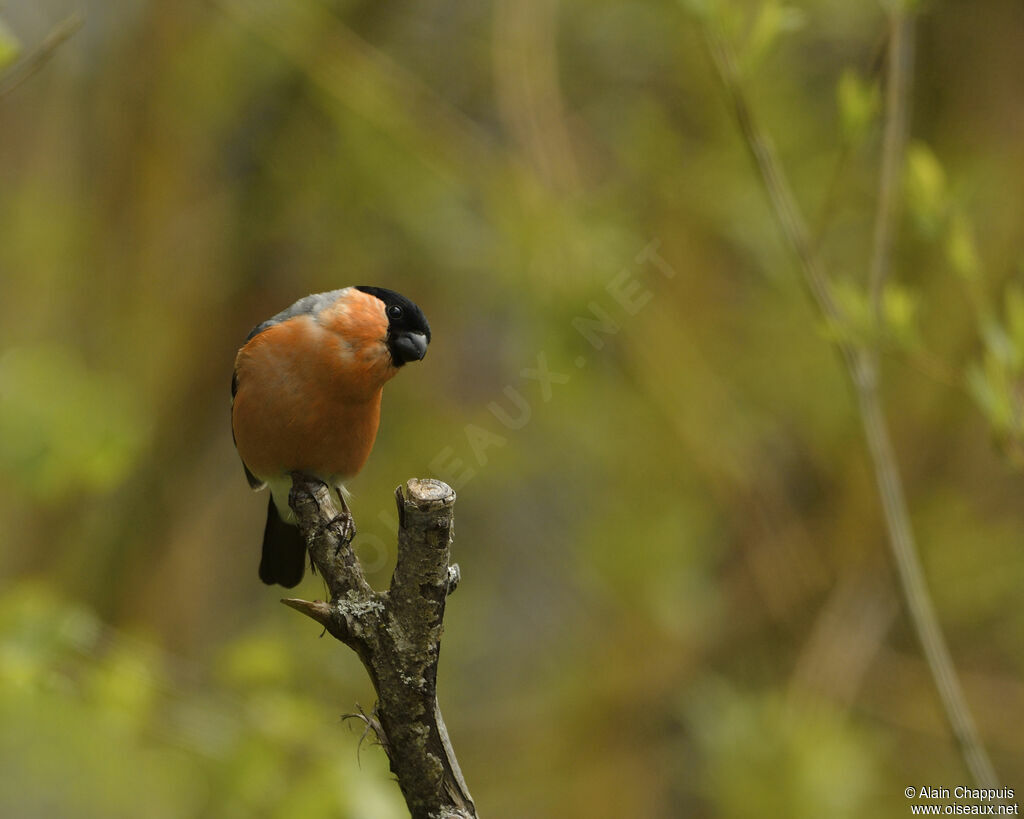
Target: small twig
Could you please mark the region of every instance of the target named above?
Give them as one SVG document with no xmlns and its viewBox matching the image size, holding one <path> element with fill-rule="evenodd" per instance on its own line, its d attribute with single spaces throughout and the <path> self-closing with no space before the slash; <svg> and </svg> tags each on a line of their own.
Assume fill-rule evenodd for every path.
<svg viewBox="0 0 1024 819">
<path fill-rule="evenodd" d="M 281 602 L 315 620 L 326 627 L 331 618 L 331 609 L 330 605 L 322 601 L 307 601 L 302 599 L 290 598 L 283 598 Z"/>
<path fill-rule="evenodd" d="M 947 717 L 968 769 L 980 786 L 995 787 L 998 780 L 979 735 L 961 687 L 928 590 L 910 522 L 903 485 L 878 392 L 877 348 L 858 347 L 841 336 L 836 342 L 853 384 L 884 514 L 890 547 L 912 624 L 918 636 Z M 717 32 L 705 30 L 712 58 L 735 112 L 740 131 L 753 158 L 779 226 L 799 262 L 805 284 L 824 319 L 833 322 L 843 320 L 802 215 L 771 142 L 755 118 L 746 97 L 729 46 Z M 890 82 L 889 116 L 896 107 L 897 123 L 887 125 L 887 150 L 900 153 L 885 162 L 880 221 L 876 223 L 876 237 L 869 286 L 880 295 L 886 278 L 893 231 L 894 200 L 905 137 L 906 100 L 909 94 L 911 23 L 899 9 L 894 13 L 894 32 L 891 38 L 890 68 L 903 74 Z"/>
<path fill-rule="evenodd" d="M 812 247 L 817 251 L 823 240 L 834 215 L 837 203 L 841 180 L 854 153 L 854 145 L 848 140 L 844 140 L 834 164 L 816 218 L 813 232 Z M 884 64 L 888 45 L 888 35 L 879 40 L 869 67 L 868 76 L 873 78 L 880 73 Z"/>
<path fill-rule="evenodd" d="M 83 24 L 83 17 L 76 12 L 57 24 L 48 34 L 40 45 L 12 68 L 0 82 L 0 98 L 14 91 L 41 69 L 54 55 L 59 47 L 77 31 Z"/>
<path fill-rule="evenodd" d="M 356 704 L 357 712 L 342 715 L 342 721 L 346 722 L 351 719 L 356 719 L 361 721 L 364 725 L 364 729 L 358 741 L 357 748 L 357 764 L 361 765 L 360 751 L 363 743 L 372 734 L 375 738 L 376 744 L 383 748 L 387 747 L 386 740 L 379 722 L 376 718 L 376 710 L 372 714 L 368 716 L 360 705 Z"/>
<path fill-rule="evenodd" d="M 832 322 L 842 322 L 844 317 L 834 297 L 825 272 L 816 252 L 805 220 L 797 204 L 771 141 L 758 124 L 741 86 L 737 64 L 730 48 L 719 33 L 705 29 L 706 40 L 717 71 L 732 105 L 740 131 L 759 171 L 781 231 L 798 258 L 804 275 L 803 280 L 815 304 L 826 319 Z M 838 345 L 845 358 L 852 354 L 852 349 L 848 342 L 838 341 Z"/>
<path fill-rule="evenodd" d="M 869 274 L 869 294 L 876 321 L 880 324 L 883 318 L 882 305 L 884 287 L 888 276 L 908 130 L 909 97 L 912 75 L 915 27 L 902 10 L 893 12 L 890 21 L 890 32 L 887 51 L 888 75 L 878 201 Z"/>
</svg>

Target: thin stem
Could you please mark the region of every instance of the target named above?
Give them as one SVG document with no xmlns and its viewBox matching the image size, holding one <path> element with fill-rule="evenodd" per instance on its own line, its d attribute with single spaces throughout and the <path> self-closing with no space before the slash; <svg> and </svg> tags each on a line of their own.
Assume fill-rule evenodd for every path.
<svg viewBox="0 0 1024 819">
<path fill-rule="evenodd" d="M 887 57 L 889 73 L 886 91 L 886 103 L 879 188 L 879 198 L 875 221 L 873 246 L 869 271 L 869 293 L 876 320 L 882 320 L 884 286 L 888 277 L 897 212 L 902 171 L 907 142 L 909 98 L 913 70 L 914 24 L 901 9 L 891 15 Z"/>
<path fill-rule="evenodd" d="M 979 786 L 995 787 L 998 779 L 982 744 L 962 690 L 925 581 L 911 525 L 903 485 L 878 392 L 877 350 L 858 347 L 842 338 L 836 342 L 857 395 L 859 409 L 884 514 L 888 539 L 912 625 L 920 642 L 947 717 L 968 769 Z M 716 31 L 705 31 L 717 72 L 732 103 L 741 133 L 753 158 L 780 228 L 799 262 L 803 280 L 823 318 L 839 323 L 844 319 L 832 295 L 831 286 L 805 222 L 771 142 L 755 118 L 741 85 L 735 60 L 727 43 Z M 909 92 L 913 23 L 900 11 L 895 11 L 890 53 L 890 69 L 901 76 L 891 78 L 887 114 L 883 179 L 873 253 L 868 280 L 874 303 L 880 308 L 893 237 L 897 187 L 906 137 L 906 104 Z"/>
<path fill-rule="evenodd" d="M 952 730 L 968 768 L 977 784 L 984 787 L 998 787 L 998 778 L 981 739 L 958 677 L 927 586 L 907 508 L 904 489 L 877 388 L 877 369 L 866 351 L 864 355 L 865 381 L 857 390 L 861 419 L 873 463 L 878 491 L 882 502 L 891 548 L 909 613 Z"/>
<path fill-rule="evenodd" d="M 979 735 L 963 691 L 928 590 L 907 508 L 904 490 L 878 390 L 878 347 L 862 354 L 867 377 L 858 391 L 861 418 L 872 459 L 893 553 L 911 617 L 956 740 L 974 779 L 983 786 L 996 787 L 997 776 Z M 900 185 L 908 135 L 910 93 L 913 71 L 915 29 L 913 21 L 901 5 L 897 4 L 891 13 L 888 53 L 888 75 L 878 201 L 868 282 L 870 298 L 876 322 L 882 326 L 884 289 L 889 272 L 898 211 Z"/>
<path fill-rule="evenodd" d="M 815 252 L 807 224 L 796 202 L 770 139 L 758 125 L 741 86 L 736 60 L 723 38 L 715 32 L 707 31 L 707 42 L 720 77 L 730 98 L 738 124 L 759 171 L 781 230 L 797 255 L 804 273 L 804 280 L 814 301 L 824 316 L 831 321 L 841 321 L 842 314 L 831 292 L 825 272 Z"/>
<path fill-rule="evenodd" d="M 18 88 L 44 66 L 54 55 L 60 46 L 76 32 L 83 25 L 83 18 L 77 13 L 73 13 L 54 27 L 39 46 L 19 63 L 11 69 L 0 84 L 0 97 L 6 96 Z"/>
</svg>

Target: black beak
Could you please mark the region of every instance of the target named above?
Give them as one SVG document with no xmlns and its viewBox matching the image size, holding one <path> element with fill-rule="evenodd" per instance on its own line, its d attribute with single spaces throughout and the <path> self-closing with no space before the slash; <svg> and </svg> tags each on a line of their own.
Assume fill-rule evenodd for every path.
<svg viewBox="0 0 1024 819">
<path fill-rule="evenodd" d="M 425 356 L 428 344 L 428 340 L 425 334 L 416 332 L 406 332 L 394 338 L 391 345 L 391 351 L 396 365 L 400 366 L 408 362 L 422 360 Z"/>
</svg>

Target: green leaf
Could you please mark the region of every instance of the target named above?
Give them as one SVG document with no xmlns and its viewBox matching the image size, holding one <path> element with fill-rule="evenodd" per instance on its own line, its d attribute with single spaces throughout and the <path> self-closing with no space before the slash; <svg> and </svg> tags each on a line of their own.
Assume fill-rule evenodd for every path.
<svg viewBox="0 0 1024 819">
<path fill-rule="evenodd" d="M 796 7 L 785 5 L 777 0 L 768 0 L 761 5 L 753 24 L 742 55 L 744 66 L 749 69 L 757 65 L 771 50 L 781 35 L 801 28 L 805 21 L 804 13 Z"/>
<path fill-rule="evenodd" d="M 21 50 L 20 42 L 4 21 L 0 18 L 0 70 L 5 68 L 17 59 Z"/>
<path fill-rule="evenodd" d="M 959 211 L 955 211 L 950 218 L 945 250 L 948 261 L 955 273 L 968 281 L 977 281 L 980 271 L 980 264 L 975 242 L 972 224 L 966 216 Z"/>
<path fill-rule="evenodd" d="M 908 149 L 905 174 L 905 188 L 908 207 L 921 233 L 928 238 L 937 238 L 946 220 L 949 204 L 946 176 L 941 164 L 931 149 L 923 142 L 916 142 Z"/>
<path fill-rule="evenodd" d="M 916 326 L 916 321 L 918 314 L 919 300 L 916 294 L 909 289 L 893 282 L 888 282 L 883 293 L 882 308 L 886 336 L 898 343 L 905 344 L 913 343 L 917 339 Z"/>
<path fill-rule="evenodd" d="M 877 117 L 881 106 L 881 97 L 878 82 L 866 82 L 854 69 L 846 68 L 838 81 L 836 90 L 841 132 L 843 139 L 853 145 L 861 143 Z"/>
</svg>

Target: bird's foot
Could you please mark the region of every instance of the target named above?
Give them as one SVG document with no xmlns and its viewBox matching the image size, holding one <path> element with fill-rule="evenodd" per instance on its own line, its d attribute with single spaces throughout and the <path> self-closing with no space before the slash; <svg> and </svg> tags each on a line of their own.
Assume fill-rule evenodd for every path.
<svg viewBox="0 0 1024 819">
<path fill-rule="evenodd" d="M 338 528 L 339 538 L 336 549 L 339 550 L 344 546 L 350 545 L 356 534 L 356 528 L 353 517 L 350 512 L 346 511 L 334 517 L 330 522 L 329 526 Z"/>
</svg>

